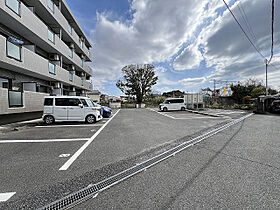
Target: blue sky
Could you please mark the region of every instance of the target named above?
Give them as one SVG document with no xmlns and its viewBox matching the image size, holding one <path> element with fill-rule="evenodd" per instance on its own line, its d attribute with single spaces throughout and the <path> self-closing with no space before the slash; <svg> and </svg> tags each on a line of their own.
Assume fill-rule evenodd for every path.
<svg viewBox="0 0 280 210">
<path fill-rule="evenodd" d="M 177 89 L 190 92 L 195 92 L 208 86 L 213 87 L 212 79 L 229 80 L 244 80 L 249 78 L 264 79 L 264 67 L 263 62 L 252 48 L 225 7 L 222 1 L 218 0 L 209 1 L 205 0 L 88 0 L 66 0 L 84 30 L 93 43 L 93 79 L 94 87 L 104 93 L 118 96 L 122 94 L 115 85 L 116 81 L 121 77 L 121 69 L 124 65 L 139 63 L 151 63 L 155 65 L 159 80 L 154 90 L 162 92 Z M 268 56 L 270 48 L 270 1 L 254 0 L 232 0 L 228 2 L 241 24 L 262 53 Z M 278 88 L 279 80 L 274 76 L 279 74 L 278 69 L 270 67 L 269 84 L 274 87 Z M 276 67 L 279 62 L 278 49 L 273 61 Z M 275 33 L 279 34 L 280 27 L 276 27 Z M 280 26 L 278 17 L 275 24 Z M 280 14 L 277 10 L 276 15 Z M 280 42 L 276 39 L 275 43 Z"/>
<path fill-rule="evenodd" d="M 88 36 L 90 36 L 90 31 L 95 28 L 96 22 L 96 13 L 99 12 L 99 13 L 106 12 L 111 12 L 115 14 L 117 19 L 118 18 L 122 17 L 125 19 L 129 18 L 129 4 L 128 0 L 66 0 L 72 11 L 77 18 L 82 27 Z"/>
</svg>

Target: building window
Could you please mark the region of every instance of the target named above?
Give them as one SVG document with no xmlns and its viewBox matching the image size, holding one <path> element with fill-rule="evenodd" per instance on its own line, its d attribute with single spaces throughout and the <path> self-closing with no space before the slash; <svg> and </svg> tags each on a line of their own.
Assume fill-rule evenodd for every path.
<svg viewBox="0 0 280 210">
<path fill-rule="evenodd" d="M 70 24 L 68 22 L 68 31 L 72 36 L 72 28 Z"/>
<path fill-rule="evenodd" d="M 6 0 L 6 6 L 8 7 L 14 12 L 19 15 L 20 15 L 20 1 L 18 0 Z"/>
<path fill-rule="evenodd" d="M 47 4 L 49 8 L 53 13 L 54 11 L 54 4 L 52 0 L 47 0 Z"/>
<path fill-rule="evenodd" d="M 9 90 L 8 94 L 9 102 L 9 107 L 23 107 L 23 93 L 21 91 L 17 91 Z"/>
<path fill-rule="evenodd" d="M 73 73 L 69 72 L 69 81 L 71 81 L 72 83 L 73 79 Z"/>
<path fill-rule="evenodd" d="M 84 59 L 80 58 L 80 64 L 83 68 L 83 60 Z"/>
<path fill-rule="evenodd" d="M 21 46 L 19 46 L 7 40 L 7 56 L 15 59 L 19 61 L 21 61 Z"/>
<path fill-rule="evenodd" d="M 81 81 L 81 85 L 84 86 L 84 79 L 82 77 Z"/>
<path fill-rule="evenodd" d="M 49 73 L 54 74 L 55 74 L 55 65 L 49 62 Z"/>
<path fill-rule="evenodd" d="M 3 78 L 0 77 L 0 88 L 3 88 L 10 89 L 11 86 L 10 81 L 9 79 Z"/>
<path fill-rule="evenodd" d="M 69 57 L 73 58 L 73 49 L 69 48 L 69 52 L 68 53 Z"/>
<path fill-rule="evenodd" d="M 54 32 L 52 32 L 49 28 L 48 30 L 48 38 L 51 42 L 55 43 L 55 37 Z"/>
</svg>

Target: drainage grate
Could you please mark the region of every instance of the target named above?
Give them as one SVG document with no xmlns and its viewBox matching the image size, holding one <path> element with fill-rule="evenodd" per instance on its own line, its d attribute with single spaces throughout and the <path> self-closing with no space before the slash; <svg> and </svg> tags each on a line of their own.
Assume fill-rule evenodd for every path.
<svg viewBox="0 0 280 210">
<path fill-rule="evenodd" d="M 91 198 L 95 196 L 100 192 L 105 190 L 110 187 L 117 184 L 122 181 L 136 174 L 141 172 L 154 165 L 162 161 L 191 146 L 200 142 L 205 139 L 210 137 L 226 129 L 231 126 L 240 122 L 254 114 L 250 114 L 245 116 L 226 124 L 225 125 L 211 131 L 195 138 L 189 141 L 183 143 L 169 150 L 139 164 L 121 172 L 102 181 L 98 183 L 89 185 L 89 186 L 77 192 L 71 194 L 63 198 L 53 202 L 49 204 L 44 207 L 40 208 L 40 210 L 55 210 L 66 209 L 72 207 L 77 204 L 87 199 Z"/>
</svg>

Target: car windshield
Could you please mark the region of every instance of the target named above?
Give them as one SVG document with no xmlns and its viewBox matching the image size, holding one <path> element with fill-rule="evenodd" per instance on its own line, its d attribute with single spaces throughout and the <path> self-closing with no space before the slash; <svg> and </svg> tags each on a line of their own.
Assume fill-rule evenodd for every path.
<svg viewBox="0 0 280 210">
<path fill-rule="evenodd" d="M 89 106 L 90 107 L 96 107 L 95 103 L 91 100 L 89 99 L 85 99 L 87 103 Z"/>
</svg>

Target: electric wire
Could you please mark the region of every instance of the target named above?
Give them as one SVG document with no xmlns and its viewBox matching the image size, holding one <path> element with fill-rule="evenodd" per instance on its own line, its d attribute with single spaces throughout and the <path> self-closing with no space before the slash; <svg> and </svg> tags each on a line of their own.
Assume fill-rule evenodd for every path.
<svg viewBox="0 0 280 210">
<path fill-rule="evenodd" d="M 225 1 L 226 0 L 222 0 L 227 8 L 228 10 L 231 14 L 235 21 L 238 25 L 250 43 L 256 51 L 267 63 L 267 64 L 271 64 L 270 63 L 273 57 L 273 49 L 274 45 L 273 41 L 274 37 L 274 0 L 272 0 L 272 20 L 271 29 L 272 37 L 271 50 L 271 54 L 269 60 L 266 59 L 266 58 L 260 51 L 250 38 L 238 20 L 228 5 Z M 273 64 L 272 66 L 276 69 L 277 69 Z"/>
<path fill-rule="evenodd" d="M 255 45 L 250 38 L 246 32 L 243 28 L 241 24 L 239 22 L 234 14 L 231 10 L 227 3 L 226 4 L 225 0 L 222 0 L 233 17 L 236 22 L 239 26 L 242 31 L 250 43 L 259 55 L 264 59 L 266 59 L 266 58 Z"/>
</svg>

